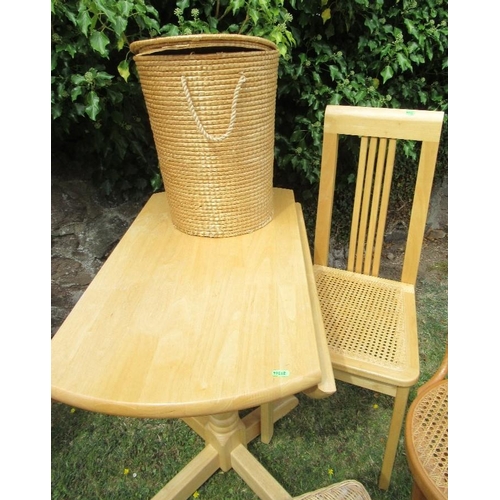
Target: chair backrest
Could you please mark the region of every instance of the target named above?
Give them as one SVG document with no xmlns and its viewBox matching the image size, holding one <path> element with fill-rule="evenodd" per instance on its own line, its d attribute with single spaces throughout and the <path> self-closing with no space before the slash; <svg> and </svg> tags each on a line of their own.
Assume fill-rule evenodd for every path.
<svg viewBox="0 0 500 500">
<path fill-rule="evenodd" d="M 338 155 L 339 137 L 345 135 L 360 137 L 360 147 L 347 267 L 351 271 L 378 277 L 385 230 L 397 140 L 411 140 L 421 142 L 420 155 L 401 279 L 404 283 L 415 284 L 425 229 L 444 114 L 440 111 L 431 111 L 328 105 L 325 114 L 322 157 L 314 249 L 314 264 L 328 266 L 331 226 Z"/>
</svg>

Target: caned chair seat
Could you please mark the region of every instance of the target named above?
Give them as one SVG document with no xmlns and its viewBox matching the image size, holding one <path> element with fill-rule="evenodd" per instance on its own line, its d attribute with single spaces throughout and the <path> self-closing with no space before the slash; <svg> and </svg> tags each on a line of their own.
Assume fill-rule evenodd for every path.
<svg viewBox="0 0 500 500">
<path fill-rule="evenodd" d="M 341 482 L 313 491 L 294 498 L 294 500 L 371 500 L 371 498 L 367 491 L 362 484 L 354 480 L 346 480 Z"/>
<path fill-rule="evenodd" d="M 412 438 L 407 445 L 412 451 L 407 454 L 409 465 L 415 477 L 418 475 L 426 477 L 425 486 L 420 487 L 427 499 L 448 499 L 448 381 L 446 380 L 431 388 L 418 398 L 415 405 L 411 407 L 407 418 L 411 427 Z"/>
<path fill-rule="evenodd" d="M 408 464 L 413 477 L 412 500 L 419 500 L 423 499 L 432 500 L 444 500 L 448 498 L 448 381 L 447 377 L 448 365 L 447 351 L 440 367 L 430 380 L 420 387 L 414 400 L 411 404 L 407 416 L 405 428 L 405 444 Z"/>
<path fill-rule="evenodd" d="M 398 379 L 401 384 L 418 377 L 418 358 L 416 345 L 408 346 L 408 332 L 416 328 L 414 315 L 404 315 L 405 304 L 414 300 L 414 286 L 386 279 L 323 266 L 314 266 L 314 271 L 327 339 L 334 371 L 349 369 L 352 375 L 365 376 L 374 376 L 373 367 L 377 367 L 375 375 L 380 382 L 384 382 L 384 373 L 387 382 L 394 384 Z"/>
</svg>

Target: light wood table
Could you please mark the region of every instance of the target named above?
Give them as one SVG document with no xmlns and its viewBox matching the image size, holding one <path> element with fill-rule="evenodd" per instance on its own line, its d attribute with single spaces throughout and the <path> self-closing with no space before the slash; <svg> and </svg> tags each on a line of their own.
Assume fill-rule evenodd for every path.
<svg viewBox="0 0 500 500">
<path fill-rule="evenodd" d="M 274 219 L 263 228 L 246 235 L 228 238 L 207 238 L 185 235 L 172 225 L 164 192 L 152 196 L 80 299 L 52 340 L 52 398 L 72 406 L 105 414 L 149 418 L 181 418 L 205 439 L 206 447 L 159 492 L 153 499 L 186 499 L 216 471 L 234 469 L 261 499 L 288 499 L 292 498 L 247 449 L 247 443 L 260 434 L 266 443 L 271 439 L 273 423 L 297 405 L 296 393 L 304 392 L 312 397 L 323 397 L 336 391 L 323 328 L 301 209 L 290 190 L 274 189 Z M 241 419 L 238 410 L 257 408 Z"/>
</svg>

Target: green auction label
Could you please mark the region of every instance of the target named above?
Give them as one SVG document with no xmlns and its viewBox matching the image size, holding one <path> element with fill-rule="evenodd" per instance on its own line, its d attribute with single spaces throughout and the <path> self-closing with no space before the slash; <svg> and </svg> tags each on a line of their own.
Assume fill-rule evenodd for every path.
<svg viewBox="0 0 500 500">
<path fill-rule="evenodd" d="M 273 370 L 272 373 L 273 377 L 288 377 L 290 374 L 289 370 Z"/>
</svg>

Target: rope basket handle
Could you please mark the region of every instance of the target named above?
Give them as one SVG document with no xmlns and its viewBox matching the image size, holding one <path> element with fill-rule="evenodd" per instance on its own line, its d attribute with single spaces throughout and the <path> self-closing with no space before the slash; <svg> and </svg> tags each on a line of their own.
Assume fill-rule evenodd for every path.
<svg viewBox="0 0 500 500">
<path fill-rule="evenodd" d="M 181 82 L 188 105 L 189 109 L 199 131 L 203 135 L 207 141 L 216 142 L 221 142 L 228 138 L 234 129 L 236 118 L 236 111 L 238 98 L 241 91 L 242 87 L 246 80 L 246 76 L 242 73 L 235 88 L 231 106 L 231 113 L 229 125 L 227 131 L 221 135 L 213 135 L 208 133 L 205 129 L 197 113 L 187 84 L 187 80 L 185 76 L 181 76 Z"/>
</svg>

